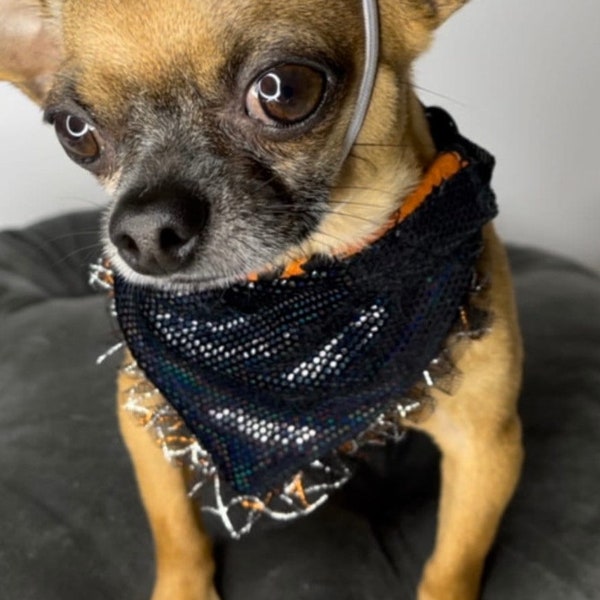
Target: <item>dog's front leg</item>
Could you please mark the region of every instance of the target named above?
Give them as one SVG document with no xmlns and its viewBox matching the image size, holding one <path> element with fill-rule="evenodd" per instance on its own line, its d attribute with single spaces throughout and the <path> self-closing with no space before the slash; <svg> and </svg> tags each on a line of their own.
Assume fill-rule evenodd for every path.
<svg viewBox="0 0 600 600">
<path fill-rule="evenodd" d="M 492 330 L 481 340 L 471 342 L 457 365 L 464 376 L 456 396 L 448 396 L 434 390 L 435 410 L 432 416 L 417 427 L 431 436 L 441 450 L 441 490 L 436 541 L 434 551 L 425 568 L 418 592 L 418 600 L 473 600 L 478 597 L 481 577 L 485 559 L 494 540 L 502 516 L 518 482 L 523 455 L 520 422 L 517 412 L 517 401 L 520 389 L 522 362 L 521 342 L 505 253 L 499 244 L 492 229 L 488 228 L 485 234 L 488 244 L 481 271 L 491 274 L 490 305 L 493 316 Z"/>
<path fill-rule="evenodd" d="M 418 600 L 475 600 L 478 596 L 483 565 L 497 532 L 500 520 L 515 489 L 521 464 L 520 427 L 517 416 L 500 426 L 494 434 L 480 437 L 456 429 L 449 436 L 461 436 L 461 440 L 447 441 L 444 435 L 440 436 L 434 434 L 442 451 L 441 476 L 441 492 L 436 539 L 434 551 L 426 565 L 419 588 Z M 456 424 L 449 420 L 443 427 L 455 428 Z M 446 415 L 440 414 L 437 418 L 445 421 Z M 444 409 L 438 408 L 439 412 L 443 414 Z"/>
<path fill-rule="evenodd" d="M 211 542 L 203 529 L 197 510 L 187 494 L 187 487 L 184 474 L 181 469 L 174 467 L 167 462 L 160 449 L 148 431 L 137 423 L 134 417 L 124 408 L 128 391 L 140 382 L 135 376 L 120 374 L 118 384 L 118 412 L 121 431 L 133 463 L 142 501 L 145 507 L 154 540 L 156 563 L 156 579 L 152 600 L 219 600 L 213 583 L 214 567 Z"/>
</svg>

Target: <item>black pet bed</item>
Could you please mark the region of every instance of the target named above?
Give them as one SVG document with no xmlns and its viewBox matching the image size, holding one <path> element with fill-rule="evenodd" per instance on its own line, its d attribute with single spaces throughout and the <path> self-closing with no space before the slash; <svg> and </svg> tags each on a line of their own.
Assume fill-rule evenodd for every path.
<svg viewBox="0 0 600 600">
<path fill-rule="evenodd" d="M 149 600 L 153 571 L 151 542 L 127 457 L 118 434 L 114 406 L 114 386 L 117 358 L 97 367 L 95 359 L 116 341 L 103 295 L 92 292 L 87 284 L 87 266 L 99 255 L 98 213 L 70 214 L 23 230 L 0 233 L 0 598 L 12 600 Z M 567 260 L 531 249 L 510 248 L 527 356 L 521 407 L 527 456 L 521 485 L 506 516 L 486 570 L 483 600 L 597 600 L 600 596 L 600 290 L 599 276 Z M 432 547 L 435 524 L 438 455 L 427 439 L 414 433 L 397 448 L 383 451 L 331 502 L 311 516 L 288 526 L 259 531 L 240 542 L 217 543 L 218 586 L 224 600 L 412 600 L 422 565 Z"/>
</svg>

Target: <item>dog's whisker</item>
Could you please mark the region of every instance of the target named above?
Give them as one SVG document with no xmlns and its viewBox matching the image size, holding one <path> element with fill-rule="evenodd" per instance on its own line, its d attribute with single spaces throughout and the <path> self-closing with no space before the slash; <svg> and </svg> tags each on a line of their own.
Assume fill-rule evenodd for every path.
<svg viewBox="0 0 600 600">
<path fill-rule="evenodd" d="M 339 243 L 344 246 L 349 244 L 349 241 L 331 233 L 325 232 L 321 230 L 317 230 L 313 235 L 314 237 L 319 236 L 326 237 L 335 241 L 336 245 L 335 246 L 330 244 L 329 245 L 330 250 L 333 251 Z"/>
<path fill-rule="evenodd" d="M 363 162 L 368 164 L 372 170 L 376 171 L 377 170 L 377 166 L 374 161 L 366 157 L 359 155 L 352 151 L 348 156 L 348 158 L 355 160 L 363 161 Z"/>
<path fill-rule="evenodd" d="M 54 267 L 59 266 L 76 256 L 87 253 L 84 262 L 92 261 L 95 257 L 90 251 L 95 250 L 101 253 L 102 247 L 101 242 L 96 242 L 96 243 L 78 248 L 70 252 L 58 259 L 53 263 Z"/>
<path fill-rule="evenodd" d="M 370 208 L 374 208 L 378 209 L 382 208 L 384 209 L 390 206 L 388 203 L 362 202 L 351 200 L 331 200 L 330 204 L 334 206 L 339 205 L 346 206 L 350 206 Z"/>
<path fill-rule="evenodd" d="M 53 237 L 48 240 L 50 244 L 71 238 L 77 238 L 84 237 L 95 236 L 99 238 L 101 234 L 100 230 L 82 230 L 80 231 L 75 231 L 65 234 Z"/>
<path fill-rule="evenodd" d="M 468 104 L 465 103 L 455 98 L 435 91 L 416 84 L 412 84 L 414 88 L 422 92 L 448 101 L 454 104 L 463 108 L 468 108 Z"/>
<path fill-rule="evenodd" d="M 362 221 L 376 226 L 380 225 L 379 220 L 371 219 L 363 215 L 358 215 L 346 212 L 335 210 L 331 210 L 326 212 L 326 216 L 341 216 L 345 218 L 350 218 Z"/>
<path fill-rule="evenodd" d="M 90 207 L 94 209 L 105 209 L 110 198 L 108 198 L 104 203 L 100 200 L 94 200 L 86 197 L 63 195 L 61 195 L 60 198 L 74 204 L 76 203 L 82 206 L 78 209 L 84 211 L 88 209 L 83 207 Z"/>
<path fill-rule="evenodd" d="M 371 147 L 378 148 L 376 147 L 387 148 L 407 148 L 411 147 L 407 144 L 391 144 L 387 143 L 365 142 L 357 142 L 353 145 L 356 147 Z"/>
<path fill-rule="evenodd" d="M 391 196 L 396 196 L 395 192 L 388 190 L 381 189 L 368 186 L 360 186 L 340 185 L 336 185 L 329 188 L 332 190 L 344 190 L 348 189 L 349 190 L 366 191 L 373 192 L 390 195 Z"/>
<path fill-rule="evenodd" d="M 272 176 L 272 177 L 265 181 L 260 184 L 257 188 L 253 190 L 253 193 L 258 193 L 268 186 L 274 181 L 276 180 L 276 176 Z"/>
</svg>

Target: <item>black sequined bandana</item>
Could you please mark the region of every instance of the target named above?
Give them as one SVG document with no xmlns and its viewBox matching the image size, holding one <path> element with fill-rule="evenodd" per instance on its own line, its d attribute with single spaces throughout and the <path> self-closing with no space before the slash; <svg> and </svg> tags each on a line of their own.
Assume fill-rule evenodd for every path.
<svg viewBox="0 0 600 600">
<path fill-rule="evenodd" d="M 457 153 L 465 166 L 434 189 L 415 211 L 361 252 L 337 261 L 316 256 L 302 266 L 304 273 L 287 278 L 267 277 L 221 289 L 189 293 L 173 292 L 133 285 L 116 274 L 114 288 L 117 315 L 126 342 L 139 367 L 167 399 L 210 456 L 222 480 L 241 494 L 261 495 L 277 487 L 314 460 L 323 457 L 369 428 L 376 418 L 400 400 L 442 348 L 472 284 L 475 263 L 482 247 L 481 227 L 496 215 L 495 199 L 490 184 L 494 158 L 458 134 L 450 118 L 437 108 L 428 110 L 433 136 L 441 152 Z"/>
</svg>

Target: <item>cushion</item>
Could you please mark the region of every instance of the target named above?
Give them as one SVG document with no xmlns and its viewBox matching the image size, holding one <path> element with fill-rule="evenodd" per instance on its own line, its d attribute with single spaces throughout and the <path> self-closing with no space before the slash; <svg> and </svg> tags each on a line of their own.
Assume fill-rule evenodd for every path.
<svg viewBox="0 0 600 600">
<path fill-rule="evenodd" d="M 87 283 L 88 266 L 100 253 L 98 212 L 69 214 L 20 230 L 0 233 L 0 515 L 0 578 L 3 598 L 23 600 L 140 600 L 149 598 L 153 576 L 152 544 L 127 455 L 119 437 L 114 408 L 114 384 L 118 356 L 98 366 L 95 360 L 120 339 L 109 316 L 106 295 L 92 291 Z M 571 261 L 533 249 L 510 248 L 526 352 L 525 380 L 521 401 L 526 451 L 525 471 L 487 564 L 483 600 L 582 600 L 600 597 L 600 451 L 600 277 Z M 393 600 L 413 598 L 421 569 L 433 545 L 438 486 L 438 454 L 429 439 L 413 432 L 400 445 L 380 450 L 344 489 L 313 515 L 292 524 L 257 530 L 239 542 L 218 540 L 215 550 L 218 563 L 217 584 L 223 600 Z"/>
</svg>

